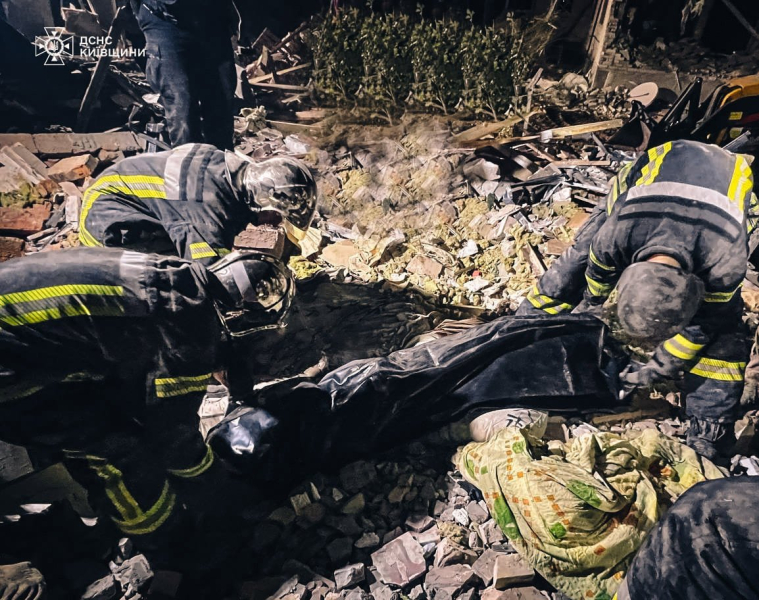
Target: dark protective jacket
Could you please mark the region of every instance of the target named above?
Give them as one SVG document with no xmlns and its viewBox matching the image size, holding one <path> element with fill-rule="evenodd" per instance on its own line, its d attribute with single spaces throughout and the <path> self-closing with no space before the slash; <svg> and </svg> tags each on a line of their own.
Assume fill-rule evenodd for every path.
<svg viewBox="0 0 759 600">
<path fill-rule="evenodd" d="M 138 401 L 156 402 L 191 392 L 204 391 L 212 373 L 221 368 L 223 343 L 221 322 L 207 290 L 208 273 L 199 265 L 174 258 L 114 249 L 71 249 L 49 254 L 38 254 L 0 264 L 0 403 L 5 404 L 32 394 L 49 385 L 72 380 L 109 378 L 128 382 L 140 377 L 145 391 Z"/>
<path fill-rule="evenodd" d="M 80 220 L 80 239 L 85 246 L 126 246 L 140 243 L 142 237 L 152 235 L 167 236 L 180 257 L 199 261 L 207 266 L 230 251 L 235 237 L 250 221 L 250 212 L 244 200 L 237 197 L 229 180 L 243 164 L 238 160 L 230 164 L 232 171 L 228 171 L 225 153 L 208 144 L 186 144 L 171 151 L 126 158 L 105 171 L 85 192 Z"/>
<path fill-rule="evenodd" d="M 745 365 L 742 346 L 736 347 L 722 335 L 740 328 L 742 303 L 738 291 L 746 273 L 748 232 L 755 225 L 749 217 L 749 206 L 756 204 L 751 168 L 744 156 L 732 154 L 714 146 L 688 141 L 674 141 L 652 149 L 622 169 L 612 183 L 611 191 L 578 233 L 574 245 L 555 262 L 534 288 L 518 312 L 524 314 L 533 311 L 555 314 L 572 309 L 583 299 L 594 305 L 609 297 L 625 267 L 658 254 L 670 255 L 704 281 L 705 299 L 692 322 L 678 334 L 660 346 L 646 367 L 654 380 L 672 377 L 682 370 L 705 380 L 701 395 L 718 404 L 733 406 L 740 396 Z M 702 416 L 710 420 L 728 419 L 727 409 Z"/>
</svg>

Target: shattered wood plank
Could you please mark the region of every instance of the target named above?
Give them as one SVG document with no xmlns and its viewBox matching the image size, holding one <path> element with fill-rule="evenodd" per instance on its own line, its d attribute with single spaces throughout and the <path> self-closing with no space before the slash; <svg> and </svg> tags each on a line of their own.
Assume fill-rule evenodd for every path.
<svg viewBox="0 0 759 600">
<path fill-rule="evenodd" d="M 305 63 L 300 65 L 279 70 L 276 73 L 277 76 L 281 76 L 302 70 L 310 67 L 313 65 L 310 63 Z M 274 73 L 270 73 L 249 79 L 249 83 L 254 84 L 267 82 L 268 80 L 273 78 Z"/>
<path fill-rule="evenodd" d="M 267 121 L 267 124 L 271 127 L 275 128 L 284 133 L 308 133 L 318 129 L 318 123 L 314 124 L 308 124 L 279 121 Z"/>
<path fill-rule="evenodd" d="M 78 111 L 76 127 L 78 131 L 86 131 L 96 101 L 99 95 L 108 72 L 112 57 L 109 52 L 105 52 L 98 59 Z M 127 11 L 131 10 L 126 0 L 119 0 L 119 7 L 110 25 L 106 39 L 110 41 L 105 48 L 110 49 L 115 46 L 125 28 Z"/>
<path fill-rule="evenodd" d="M 271 83 L 251 83 L 251 85 L 264 89 L 273 90 L 278 90 L 298 92 L 306 92 L 310 89 L 306 86 Z"/>
<path fill-rule="evenodd" d="M 272 46 L 272 51 L 275 52 L 279 50 L 292 41 L 303 31 L 310 25 L 309 21 L 305 21 L 294 30 L 285 35 L 280 41 Z"/>
<path fill-rule="evenodd" d="M 255 41 L 252 46 L 252 48 L 260 52 L 264 46 L 274 47 L 281 42 L 280 38 L 277 36 L 266 27 L 264 29 Z"/>
<path fill-rule="evenodd" d="M 647 418 L 667 416 L 670 413 L 671 407 L 662 405 L 661 407 L 649 408 L 626 412 L 593 416 L 590 423 L 595 426 L 606 425 L 624 422 L 641 420 Z"/>
<path fill-rule="evenodd" d="M 607 167 L 611 165 L 611 160 L 594 160 L 572 159 L 567 160 L 553 162 L 552 165 L 557 168 L 570 168 L 586 166 L 594 166 Z"/>
<path fill-rule="evenodd" d="M 622 127 L 625 122 L 621 119 L 611 119 L 613 120 L 602 121 L 585 124 L 568 126 L 546 130 L 534 135 L 507 138 L 498 142 L 504 143 L 524 142 L 549 139 L 563 139 L 568 137 L 612 129 L 617 129 Z"/>
<path fill-rule="evenodd" d="M 526 117 L 521 115 L 514 115 L 503 120 L 492 123 L 484 123 L 471 128 L 457 134 L 452 137 L 452 141 L 457 144 L 463 144 L 476 141 L 483 137 L 497 132 L 504 128 L 516 125 Z M 542 111 L 533 111 L 526 116 L 531 116 L 537 114 Z"/>
<path fill-rule="evenodd" d="M 547 268 L 542 257 L 536 247 L 531 244 L 527 244 L 522 249 L 523 257 L 527 260 L 536 276 L 540 277 L 546 273 Z"/>
<path fill-rule="evenodd" d="M 327 117 L 330 112 L 325 109 L 314 109 L 310 110 L 302 111 L 298 111 L 294 114 L 298 120 L 305 121 L 319 121 Z"/>
<path fill-rule="evenodd" d="M 113 151 L 120 150 L 126 153 L 142 151 L 142 147 L 137 138 L 132 132 L 116 132 L 114 133 L 93 133 L 89 134 L 59 133 L 35 134 L 33 140 L 37 153 L 49 158 L 70 156 L 71 154 L 96 153 L 101 149 Z"/>
</svg>

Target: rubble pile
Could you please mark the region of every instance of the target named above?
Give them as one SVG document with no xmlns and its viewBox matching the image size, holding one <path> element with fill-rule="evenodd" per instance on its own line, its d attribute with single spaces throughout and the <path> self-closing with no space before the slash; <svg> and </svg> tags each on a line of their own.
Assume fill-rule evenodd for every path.
<svg viewBox="0 0 759 600">
<path fill-rule="evenodd" d="M 627 119 L 631 112 L 631 103 L 629 97 L 629 89 L 619 85 L 615 89 L 592 88 L 586 78 L 581 75 L 569 72 L 563 75 L 559 81 L 546 77 L 539 79 L 536 85 L 535 103 L 544 107 L 563 109 L 570 109 L 579 113 L 588 120 L 597 119 L 611 119 L 620 118 Z M 585 115 L 592 115 L 590 119 Z"/>
<path fill-rule="evenodd" d="M 454 471 L 442 476 L 434 447 L 417 442 L 407 447 L 405 460 L 399 453 L 380 461 L 361 461 L 348 465 L 331 477 L 316 476 L 292 492 L 288 505 L 277 508 L 259 528 L 259 548 L 267 578 L 243 584 L 241 598 L 290 598 L 294 595 L 302 599 L 373 598 L 386 600 L 407 598 L 476 598 L 480 595 L 504 598 L 552 598 L 546 586 L 515 552 L 491 516 L 477 490 L 468 484 Z M 259 594 L 264 582 L 277 583 L 277 575 L 283 583 L 266 594 Z"/>
<path fill-rule="evenodd" d="M 513 147 L 493 147 L 473 152 L 453 147 L 448 130 L 411 129 L 397 138 L 374 142 L 350 141 L 333 152 L 316 151 L 323 217 L 318 227 L 327 246 L 304 252 L 305 258 L 325 268 L 346 270 L 364 282 L 386 281 L 398 286 L 418 288 L 441 303 L 479 307 L 493 311 L 513 310 L 552 260 L 568 247 L 573 235 L 606 190 L 620 157 L 609 158 L 602 144 L 537 143 Z"/>
<path fill-rule="evenodd" d="M 757 59 L 754 54 L 747 52 L 735 52 L 728 55 L 710 51 L 693 39 L 686 38 L 668 43 L 659 37 L 651 46 L 631 46 L 628 40 L 621 40 L 616 44 L 613 64 L 627 64 L 639 68 L 650 68 L 681 72 L 689 75 L 722 80 L 754 74 L 757 68 Z"/>
<path fill-rule="evenodd" d="M 143 149 L 134 134 L 127 132 L 114 133 L 76 134 L 69 133 L 21 134 L 0 134 L 0 260 L 7 260 L 31 252 L 78 245 L 77 232 L 82 195 L 95 175 L 118 160 Z"/>
</svg>

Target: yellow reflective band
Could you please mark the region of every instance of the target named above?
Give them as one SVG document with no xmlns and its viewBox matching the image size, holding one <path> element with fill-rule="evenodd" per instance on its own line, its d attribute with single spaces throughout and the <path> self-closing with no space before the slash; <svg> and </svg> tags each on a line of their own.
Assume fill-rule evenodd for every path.
<svg viewBox="0 0 759 600">
<path fill-rule="evenodd" d="M 86 228 L 87 217 L 92 206 L 99 196 L 108 193 L 121 193 L 142 198 L 153 198 L 166 199 L 164 179 L 158 176 L 128 175 L 121 175 L 115 174 L 101 177 L 85 192 L 80 217 L 80 239 L 85 246 L 102 246 Z M 134 188 L 126 186 L 134 184 Z M 148 189 L 137 189 L 144 187 Z M 120 183 L 126 185 L 118 185 Z"/>
<path fill-rule="evenodd" d="M 652 149 L 648 151 L 649 162 L 641 171 L 641 176 L 636 182 L 636 186 L 643 185 L 648 185 L 654 182 L 659 173 L 665 157 L 672 148 L 672 142 L 668 142 L 660 146 Z"/>
<path fill-rule="evenodd" d="M 693 360 L 697 355 L 705 346 L 701 344 L 695 344 L 683 336 L 679 334 L 664 342 L 664 349 L 672 355 L 683 360 Z"/>
<path fill-rule="evenodd" d="M 593 251 L 592 246 L 590 246 L 589 251 L 589 258 L 592 263 L 598 267 L 604 270 L 612 272 L 616 269 L 601 262 L 596 256 Z"/>
<path fill-rule="evenodd" d="M 730 292 L 706 292 L 704 298 L 704 302 L 715 303 L 723 303 L 728 302 L 734 297 L 735 293 L 741 288 L 740 284 L 737 289 Z"/>
<path fill-rule="evenodd" d="M 84 284 L 69 284 L 67 285 L 52 286 L 20 292 L 15 292 L 3 295 L 0 295 L 0 306 L 6 306 L 26 302 L 30 302 L 50 298 L 74 295 L 122 296 L 124 292 L 123 286 L 96 285 Z"/>
<path fill-rule="evenodd" d="M 161 378 L 155 379 L 156 395 L 160 398 L 174 397 L 195 392 L 204 391 L 212 378 L 212 373 L 201 375 L 188 377 L 166 378 Z"/>
<path fill-rule="evenodd" d="M 690 340 L 681 334 L 676 334 L 672 339 L 676 341 L 679 345 L 691 351 L 698 352 L 706 346 L 703 344 L 698 344 Z"/>
<path fill-rule="evenodd" d="M 743 374 L 746 364 L 745 362 L 731 362 L 707 358 L 703 358 L 689 371 L 693 374 L 704 378 L 722 381 L 730 381 L 737 382 L 744 380 Z"/>
<path fill-rule="evenodd" d="M 81 316 L 122 316 L 125 312 L 123 306 L 103 307 L 89 307 L 85 305 L 79 305 L 75 306 L 66 306 L 23 313 L 12 316 L 0 316 L 0 322 L 10 326 L 19 326 L 42 323 L 43 322 L 65 318 Z"/>
<path fill-rule="evenodd" d="M 528 293 L 527 299 L 534 307 L 540 309 L 549 314 L 558 314 L 566 310 L 571 310 L 575 307 L 570 304 L 561 302 L 561 300 L 552 298 L 546 295 L 540 294 L 539 288 L 535 284 L 529 294 Z"/>
<path fill-rule="evenodd" d="M 124 484 L 122 472 L 102 458 L 94 456 L 86 456 L 89 466 L 104 482 L 105 491 L 109 499 L 116 508 L 123 519 L 136 519 L 142 514 L 142 510 Z"/>
<path fill-rule="evenodd" d="M 185 469 L 169 469 L 169 472 L 174 475 L 181 478 L 194 478 L 204 473 L 213 465 L 214 459 L 214 455 L 211 447 L 207 445 L 207 451 L 200 463 L 193 467 Z"/>
<path fill-rule="evenodd" d="M 751 168 L 743 156 L 737 155 L 732 176 L 727 195 L 733 202 L 737 204 L 740 210 L 743 211 L 745 207 L 745 199 L 748 193 L 753 188 L 753 180 Z"/>
<path fill-rule="evenodd" d="M 608 296 L 613 288 L 613 286 L 609 284 L 605 284 L 601 282 L 596 281 L 586 274 L 585 278 L 588 286 L 588 289 L 593 296 Z"/>
<path fill-rule="evenodd" d="M 553 307 L 544 307 L 542 310 L 547 313 L 552 315 L 559 314 L 567 310 L 572 310 L 573 306 L 565 303 L 563 303 Z"/>
<path fill-rule="evenodd" d="M 217 252 L 206 242 L 196 242 L 198 243 L 193 243 L 189 246 L 192 259 L 196 259 L 214 257 L 218 256 Z"/>
<path fill-rule="evenodd" d="M 167 480 L 164 485 L 161 495 L 154 505 L 147 511 L 142 513 L 135 518 L 122 520 L 113 519 L 118 528 L 124 533 L 128 535 L 145 535 L 156 531 L 171 515 L 176 503 L 176 497 Z"/>
<path fill-rule="evenodd" d="M 221 257 L 225 256 L 233 252 L 229 249 L 225 248 L 216 248 L 216 252 L 220 258 Z"/>
<path fill-rule="evenodd" d="M 607 213 L 611 214 L 614 205 L 618 197 L 626 192 L 628 188 L 627 181 L 627 177 L 632 169 L 633 163 L 626 163 L 620 170 L 613 180 L 612 186 L 612 190 L 607 201 Z"/>
</svg>

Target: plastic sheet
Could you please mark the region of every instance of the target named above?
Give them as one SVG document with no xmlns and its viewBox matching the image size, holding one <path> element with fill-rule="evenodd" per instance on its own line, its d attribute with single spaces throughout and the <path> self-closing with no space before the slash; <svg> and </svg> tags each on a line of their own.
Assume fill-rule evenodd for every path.
<svg viewBox="0 0 759 600">
<path fill-rule="evenodd" d="M 244 469 L 247 458 L 259 478 L 308 470 L 347 462 L 411 440 L 461 417 L 472 409 L 520 406 L 535 408 L 574 408 L 612 405 L 616 396 L 615 374 L 619 369 L 617 361 L 607 349 L 603 324 L 590 315 L 570 315 L 545 317 L 505 317 L 452 336 L 393 353 L 382 358 L 353 361 L 327 374 L 318 384 L 286 382 L 266 389 L 255 401 L 279 422 L 277 436 L 281 445 L 281 452 L 268 451 L 269 459 L 278 462 L 265 469 L 257 458 L 258 446 L 238 430 L 248 422 L 238 417 L 251 408 L 234 410 L 212 434 L 212 445 L 223 454 L 234 458 L 237 469 Z"/>
</svg>

